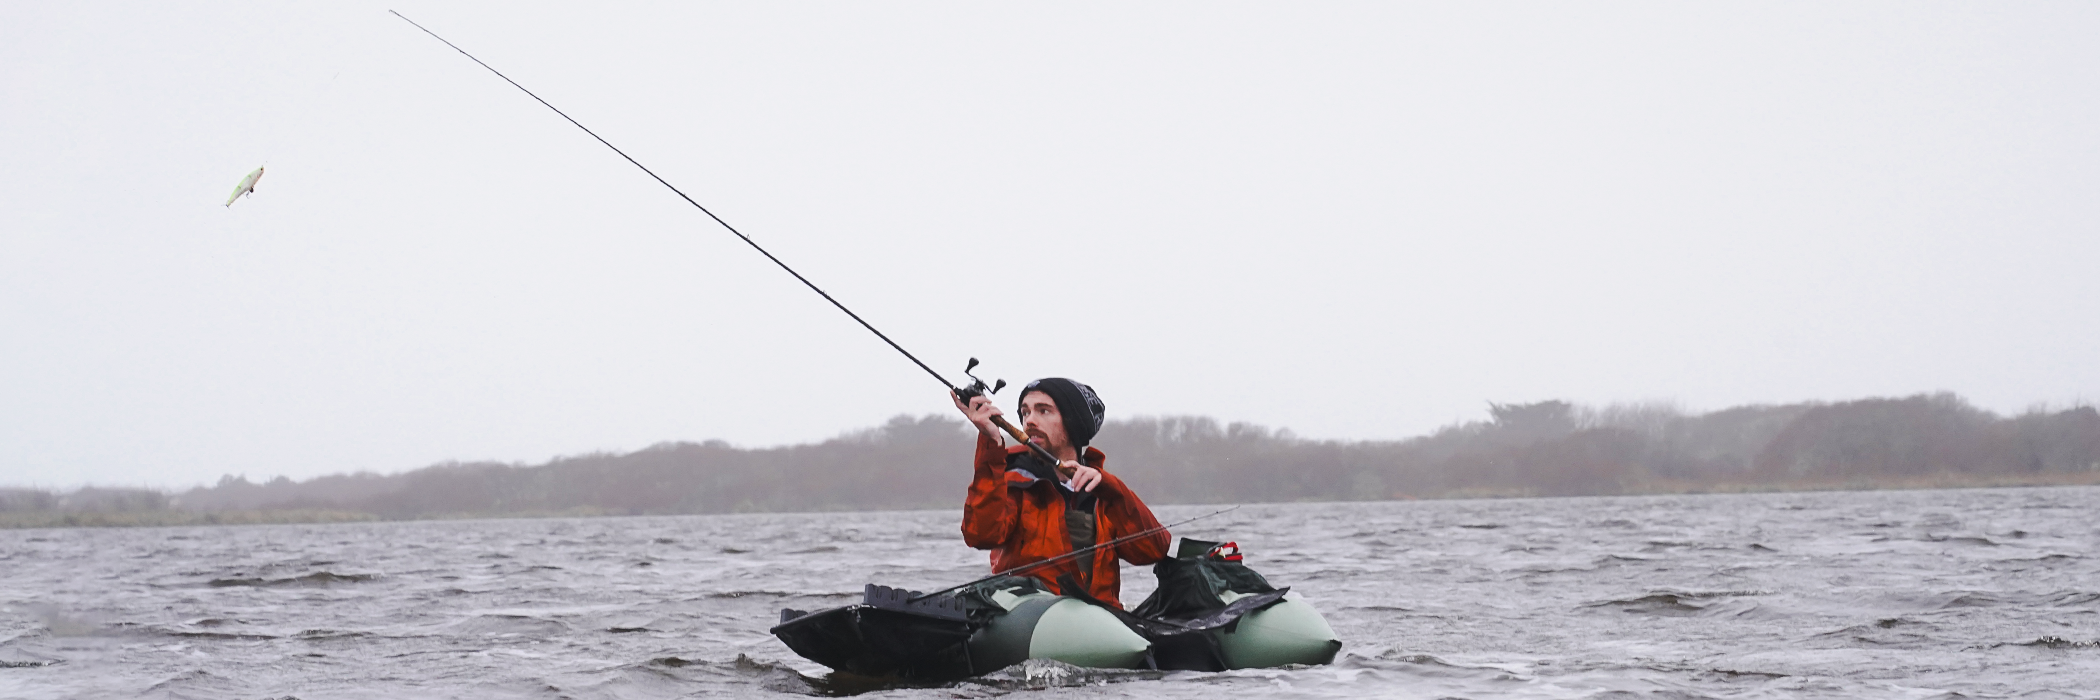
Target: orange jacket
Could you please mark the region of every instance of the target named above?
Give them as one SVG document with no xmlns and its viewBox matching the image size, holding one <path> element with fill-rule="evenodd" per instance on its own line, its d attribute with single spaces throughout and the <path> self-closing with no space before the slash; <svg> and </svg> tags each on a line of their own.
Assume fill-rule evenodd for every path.
<svg viewBox="0 0 2100 700">
<path fill-rule="evenodd" d="M 1036 478 L 1023 469 L 1008 470 L 1008 456 L 1026 454 L 1028 447 L 1018 445 L 1002 449 L 998 441 L 979 433 L 975 459 L 975 474 L 967 497 L 961 529 L 967 545 L 989 551 L 992 572 L 1005 571 L 1073 551 L 1066 521 L 1066 503 L 1056 484 Z M 1080 556 L 1025 573 L 1043 582 L 1048 590 L 1059 591 L 1057 577 L 1068 574 L 1087 588 L 1088 595 L 1121 608 L 1119 558 L 1136 565 L 1152 564 L 1165 557 L 1172 540 L 1169 532 L 1163 531 L 1094 552 L 1092 571 L 1081 574 L 1081 566 L 1088 557 Z M 1102 471 L 1102 481 L 1095 489 L 1096 544 L 1159 527 L 1160 523 L 1142 500 L 1117 477 L 1104 471 L 1105 454 L 1088 446 L 1080 461 Z"/>
</svg>

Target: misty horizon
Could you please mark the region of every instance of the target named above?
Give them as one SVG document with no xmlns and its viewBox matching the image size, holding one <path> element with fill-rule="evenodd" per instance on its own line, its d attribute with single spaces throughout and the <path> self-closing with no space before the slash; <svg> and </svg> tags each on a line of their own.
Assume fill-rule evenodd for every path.
<svg viewBox="0 0 2100 700">
<path fill-rule="evenodd" d="M 1108 421 L 1094 443 L 1110 455 L 1107 469 L 1158 504 L 1391 500 L 1792 490 L 2100 484 L 2100 410 L 2087 406 L 2002 416 L 1942 393 L 1825 403 L 1743 406 L 1696 414 L 1658 403 L 1584 407 L 1562 401 L 1490 405 L 1490 416 L 1398 442 L 1313 440 L 1282 429 L 1196 417 L 1135 417 Z M 0 526 L 133 525 L 546 516 L 654 515 L 753 512 L 954 508 L 961 500 L 974 428 L 957 416 L 897 416 L 883 424 L 817 443 L 750 449 L 720 441 L 659 443 L 639 450 L 562 456 L 538 464 L 451 461 L 393 474 L 337 474 L 297 481 L 281 476 L 257 482 L 238 474 L 183 491 L 85 487 L 70 492 L 0 487 Z"/>
<path fill-rule="evenodd" d="M 783 450 L 845 440 L 880 430 L 881 424 L 844 430 L 824 438 L 786 443 L 750 445 L 719 438 L 658 440 L 638 447 L 598 449 L 551 455 L 535 460 L 496 460 L 468 457 L 444 459 L 420 465 L 335 472 L 293 480 L 283 472 L 225 473 L 214 479 L 183 484 L 103 483 L 51 484 L 0 482 L 0 489 L 19 488 L 64 491 L 86 488 L 135 488 L 175 492 L 221 485 L 232 479 L 255 484 L 282 480 L 300 482 L 326 477 L 355 476 L 395 476 L 436 466 L 471 463 L 522 466 L 549 463 L 578 458 L 632 453 L 666 445 L 689 444 L 714 446 L 745 451 Z M 1318 433 L 1307 434 L 1291 426 L 1267 426 L 1248 421 L 1225 420 L 1216 417 L 1187 415 L 1111 417 L 1109 423 L 1154 420 L 1196 420 L 1261 430 L 1287 439 L 1344 444 L 1367 444 L 1405 442 L 1493 420 L 1495 407 L 1520 404 L 1483 401 L 1483 418 L 1459 419 L 1423 434 L 1393 439 L 1321 437 Z M 1547 403 L 1566 403 L 1592 420 L 1604 420 L 1601 416 L 1658 415 L 1691 416 L 1775 405 L 1825 405 L 1838 402 L 1809 400 L 1780 404 L 1758 404 L 1695 412 L 1675 401 L 1661 400 L 1619 402 L 1600 406 L 1549 399 Z M 2095 404 L 2081 400 L 2060 404 L 2036 401 L 2024 405 L 2018 414 L 2047 413 L 2091 407 Z M 883 424 L 901 420 L 952 420 L 961 425 L 961 417 L 951 412 L 931 412 L 920 414 L 898 413 Z M 1947 392 L 1924 392 L 1909 396 L 1952 395 Z M 1095 444 L 1105 450 L 1112 448 L 1104 442 Z M 1997 415 L 2016 415 L 1983 409 Z"/>
</svg>

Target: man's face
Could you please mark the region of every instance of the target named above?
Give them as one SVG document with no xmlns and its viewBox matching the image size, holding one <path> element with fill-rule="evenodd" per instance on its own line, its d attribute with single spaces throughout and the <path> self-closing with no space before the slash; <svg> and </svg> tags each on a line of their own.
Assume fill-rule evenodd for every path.
<svg viewBox="0 0 2100 700">
<path fill-rule="evenodd" d="M 1054 401 L 1045 393 L 1038 391 L 1024 394 L 1020 406 L 1021 426 L 1031 441 L 1048 450 L 1059 451 L 1070 445 L 1061 416 Z"/>
</svg>

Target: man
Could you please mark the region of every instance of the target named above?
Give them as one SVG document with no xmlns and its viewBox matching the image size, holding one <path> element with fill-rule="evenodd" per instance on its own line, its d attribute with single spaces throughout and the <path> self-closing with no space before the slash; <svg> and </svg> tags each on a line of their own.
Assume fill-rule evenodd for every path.
<svg viewBox="0 0 2100 700">
<path fill-rule="evenodd" d="M 956 406 L 979 428 L 974 475 L 966 501 L 962 530 L 967 545 L 991 551 L 991 570 L 1004 571 L 1159 527 L 1153 512 L 1121 480 L 1105 471 L 1105 454 L 1087 445 L 1101 427 L 1106 408 L 1090 387 L 1064 378 L 1046 378 L 1029 383 L 1022 392 L 1017 410 L 1029 441 L 1058 457 L 1058 464 L 1051 466 L 1023 445 L 1005 446 L 1005 434 L 990 421 L 1004 413 L 982 395 L 965 402 L 955 396 Z M 1045 583 L 1048 590 L 1064 593 L 1058 579 L 1068 576 L 1090 596 L 1120 608 L 1120 559 L 1136 565 L 1153 564 L 1166 556 L 1172 537 L 1165 530 L 1024 573 Z"/>
</svg>

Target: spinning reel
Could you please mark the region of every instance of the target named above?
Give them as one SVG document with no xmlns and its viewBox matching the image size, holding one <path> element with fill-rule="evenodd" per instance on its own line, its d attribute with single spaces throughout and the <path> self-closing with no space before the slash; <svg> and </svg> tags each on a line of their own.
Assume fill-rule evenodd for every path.
<svg viewBox="0 0 2100 700">
<path fill-rule="evenodd" d="M 977 358 L 971 357 L 963 373 L 971 379 L 972 383 L 956 390 L 957 395 L 966 403 L 978 396 L 987 396 L 995 394 L 1006 386 L 1007 382 L 1003 379 L 996 380 L 994 384 L 988 386 L 984 380 L 972 374 L 972 370 L 980 363 Z"/>
<path fill-rule="evenodd" d="M 976 397 L 993 394 L 1004 388 L 1008 383 L 1000 378 L 990 385 L 971 372 L 980 362 L 973 357 L 969 361 L 963 373 L 972 380 L 971 384 L 954 389 L 957 396 L 966 404 Z M 1009 422 L 1002 416 L 995 415 L 990 418 L 991 422 L 1021 444 L 1027 446 L 1032 453 L 1054 465 L 1060 464 L 1057 457 L 1030 440 L 1024 432 Z M 1059 466 L 1060 473 L 1069 471 Z"/>
</svg>

